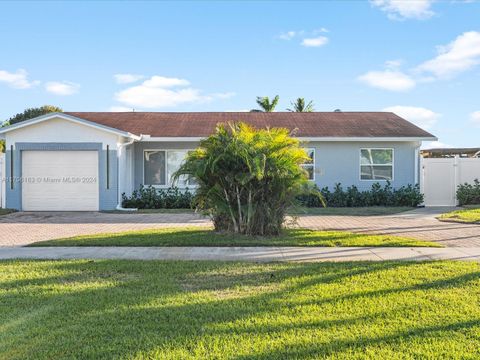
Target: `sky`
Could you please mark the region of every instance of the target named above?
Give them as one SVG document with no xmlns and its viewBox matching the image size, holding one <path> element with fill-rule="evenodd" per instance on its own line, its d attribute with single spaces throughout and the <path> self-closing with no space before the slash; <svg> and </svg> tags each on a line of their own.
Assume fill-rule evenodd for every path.
<svg viewBox="0 0 480 360">
<path fill-rule="evenodd" d="M 294 99 L 301 97 L 314 102 L 316 111 L 392 111 L 434 134 L 440 140 L 427 146 L 480 147 L 480 1 L 373 0 L 363 1 L 201 2 L 39 2 L 0 2 L 0 119 L 4 120 L 28 108 L 47 104 L 59 106 L 66 111 L 200 111 L 247 111 L 256 107 L 256 96 L 281 96 L 277 111 L 285 111 Z"/>
</svg>

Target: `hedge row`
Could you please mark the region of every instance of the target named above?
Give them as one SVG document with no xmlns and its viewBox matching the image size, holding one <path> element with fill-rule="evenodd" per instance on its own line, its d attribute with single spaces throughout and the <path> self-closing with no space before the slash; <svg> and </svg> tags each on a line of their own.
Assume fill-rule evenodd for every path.
<svg viewBox="0 0 480 360">
<path fill-rule="evenodd" d="M 172 187 L 167 189 L 157 189 L 152 186 L 145 187 L 141 185 L 138 190 L 133 191 L 131 196 L 127 197 L 125 193 L 122 194 L 122 206 L 125 208 L 152 209 L 179 209 L 192 208 L 193 200 L 193 194 L 188 189 L 182 190 L 176 187 Z"/>
<path fill-rule="evenodd" d="M 469 184 L 467 183 L 459 185 L 457 189 L 457 198 L 459 202 L 459 205 L 475 205 L 480 204 L 480 181 L 477 179 L 475 179 L 473 184 Z"/>
<path fill-rule="evenodd" d="M 372 185 L 371 190 L 365 191 L 359 191 L 356 186 L 350 186 L 345 189 L 343 189 L 340 183 L 336 184 L 331 192 L 327 186 L 320 190 L 315 186 L 309 191 L 296 197 L 301 205 L 308 207 L 323 207 L 321 197 L 322 197 L 327 207 L 357 207 L 380 206 L 408 206 L 415 207 L 419 205 L 423 202 L 423 196 L 418 185 L 407 185 L 397 189 L 393 189 L 389 181 L 383 187 L 377 182 Z"/>
<path fill-rule="evenodd" d="M 418 185 L 408 185 L 394 190 L 388 181 L 383 187 L 378 183 L 374 183 L 369 191 L 359 191 L 356 186 L 350 186 L 345 189 L 337 182 L 332 191 L 327 187 L 320 189 L 315 185 L 311 188 L 306 189 L 303 194 L 297 196 L 300 205 L 308 207 L 323 207 L 322 201 L 329 207 L 357 207 L 380 206 L 417 206 L 424 201 Z M 142 186 L 133 192 L 131 196 L 122 195 L 122 207 L 127 208 L 152 209 L 181 209 L 193 207 L 194 194 L 187 189 L 181 190 L 176 187 L 165 189 L 157 189 L 152 186 Z M 480 204 L 480 184 L 477 179 L 474 185 L 460 185 L 456 193 L 461 205 L 472 204 Z"/>
</svg>

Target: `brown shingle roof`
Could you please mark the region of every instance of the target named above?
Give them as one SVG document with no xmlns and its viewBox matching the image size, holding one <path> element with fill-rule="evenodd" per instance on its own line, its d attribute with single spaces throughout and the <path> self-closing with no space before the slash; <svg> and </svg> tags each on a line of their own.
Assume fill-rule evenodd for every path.
<svg viewBox="0 0 480 360">
<path fill-rule="evenodd" d="M 304 113 L 282 112 L 265 113 L 255 112 L 190 112 L 186 113 L 178 112 L 66 112 L 66 114 L 77 117 L 138 135 L 142 134 L 154 137 L 204 137 L 209 135 L 214 131 L 216 124 L 231 121 L 242 121 L 248 123 L 257 128 L 274 127 L 282 127 L 291 130 L 296 129 L 296 136 L 303 137 L 416 137 L 429 138 L 434 136 L 393 113 L 389 112 L 320 112 Z"/>
</svg>

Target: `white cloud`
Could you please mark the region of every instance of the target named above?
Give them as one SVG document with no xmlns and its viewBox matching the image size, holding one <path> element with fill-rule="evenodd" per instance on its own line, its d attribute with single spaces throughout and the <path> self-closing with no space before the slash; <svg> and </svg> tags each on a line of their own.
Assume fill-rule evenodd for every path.
<svg viewBox="0 0 480 360">
<path fill-rule="evenodd" d="M 80 86 L 79 84 L 74 83 L 66 81 L 59 82 L 55 81 L 51 81 L 53 82 L 47 82 L 45 86 L 46 91 L 54 94 L 57 95 L 65 96 L 70 95 L 77 93 Z"/>
<path fill-rule="evenodd" d="M 470 122 L 475 125 L 480 127 L 480 111 L 476 111 L 470 114 Z"/>
<path fill-rule="evenodd" d="M 39 81 L 28 81 L 28 74 L 26 70 L 22 69 L 18 69 L 14 74 L 4 70 L 0 70 L 0 82 L 3 82 L 13 88 L 20 89 L 27 89 L 39 84 Z"/>
<path fill-rule="evenodd" d="M 438 141 L 433 141 L 431 142 L 422 142 L 421 150 L 427 149 L 444 148 L 452 148 L 455 146 Z"/>
<path fill-rule="evenodd" d="M 56 95 L 60 95 L 64 96 L 71 95 L 77 92 L 80 86 L 80 85 L 72 82 L 66 81 L 52 81 L 46 83 L 45 86 L 46 91 L 52 93 Z"/>
<path fill-rule="evenodd" d="M 441 46 L 437 47 L 438 55 L 434 58 L 425 62 L 417 67 L 417 71 L 430 73 L 439 78 L 448 77 L 467 70 L 480 63 L 480 32 L 470 31 L 462 34 L 449 44 L 445 46 Z"/>
<path fill-rule="evenodd" d="M 154 88 L 160 87 L 163 88 L 167 88 L 179 86 L 186 86 L 190 85 L 189 81 L 185 80 L 186 79 L 171 78 L 160 76 L 152 76 L 151 78 L 143 82 L 143 86 Z"/>
<path fill-rule="evenodd" d="M 232 92 L 221 93 L 203 94 L 200 90 L 190 87 L 190 82 L 184 79 L 163 77 L 164 76 L 153 76 L 139 85 L 133 86 L 115 93 L 115 99 L 120 102 L 131 107 L 154 108 L 173 107 L 182 104 L 190 103 L 207 102 L 216 99 L 225 99 L 234 96 Z"/>
<path fill-rule="evenodd" d="M 297 32 L 295 31 L 288 31 L 284 33 L 281 33 L 278 37 L 283 40 L 290 40 L 294 38 L 297 34 Z"/>
<path fill-rule="evenodd" d="M 301 45 L 307 47 L 319 47 L 327 44 L 329 40 L 327 37 L 323 36 L 317 36 L 319 37 L 311 38 L 306 38 L 302 40 Z"/>
<path fill-rule="evenodd" d="M 278 37 L 279 39 L 288 41 L 296 38 L 303 37 L 303 38 L 300 44 L 306 47 L 319 47 L 324 45 L 328 43 L 329 41 L 328 37 L 324 36 L 319 36 L 319 34 L 327 33 L 330 31 L 324 27 L 316 29 L 312 31 L 298 30 L 300 31 L 289 31 L 281 33 Z"/>
<path fill-rule="evenodd" d="M 421 107 L 407 106 L 402 106 L 398 105 L 385 108 L 382 110 L 385 111 L 392 112 L 402 117 L 418 126 L 423 129 L 427 130 L 433 127 L 436 123 L 441 115 L 436 113 L 429 109 Z"/>
<path fill-rule="evenodd" d="M 371 86 L 388 90 L 397 91 L 406 91 L 412 89 L 418 83 L 429 83 L 441 79 L 450 78 L 459 73 L 469 70 L 480 63 L 480 32 L 470 31 L 462 34 L 446 46 L 441 46 L 437 47 L 438 55 L 434 58 L 424 62 L 413 69 L 409 69 L 409 73 L 402 72 L 400 68 L 403 62 L 399 60 L 386 61 L 384 71 L 370 71 L 365 74 L 360 76 L 358 79 Z"/>
<path fill-rule="evenodd" d="M 388 69 L 399 69 L 403 63 L 403 60 L 399 59 L 395 59 L 397 60 L 390 60 L 385 62 L 385 67 Z"/>
<path fill-rule="evenodd" d="M 114 77 L 117 83 L 122 84 L 126 84 L 135 82 L 140 80 L 144 78 L 144 76 L 143 75 L 133 74 L 115 74 Z"/>
<path fill-rule="evenodd" d="M 394 20 L 417 19 L 423 20 L 432 17 L 435 13 L 431 10 L 431 6 L 434 0 L 370 0 L 370 3 L 374 6 L 379 8 L 386 13 L 389 19 Z"/>
<path fill-rule="evenodd" d="M 387 90 L 394 91 L 406 91 L 414 88 L 416 84 L 414 79 L 413 79 L 408 75 L 398 70 L 391 69 L 387 69 L 383 71 L 370 71 L 359 77 L 358 79 L 368 85 L 374 87 Z"/>
</svg>

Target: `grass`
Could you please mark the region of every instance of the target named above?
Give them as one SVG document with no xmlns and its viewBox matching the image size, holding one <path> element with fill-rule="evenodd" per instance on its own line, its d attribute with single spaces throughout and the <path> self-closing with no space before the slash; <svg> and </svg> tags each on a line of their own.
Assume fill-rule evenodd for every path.
<svg viewBox="0 0 480 360">
<path fill-rule="evenodd" d="M 480 264 L 472 262 L 297 263 L 263 264 L 198 262 L 106 261 L 0 261 L 0 358 L 5 359 L 166 359 L 315 359 L 319 358 L 352 359 L 432 359 L 439 358 L 476 359 L 480 357 Z"/>
<path fill-rule="evenodd" d="M 466 223 L 476 223 L 480 224 L 480 208 L 468 208 L 466 209 L 458 210 L 443 214 L 438 219 L 445 221 L 450 221 Z"/>
<path fill-rule="evenodd" d="M 32 244 L 29 246 L 330 246 L 417 246 L 442 247 L 438 243 L 388 235 L 355 234 L 346 232 L 326 231 L 318 231 L 306 229 L 288 229 L 279 237 L 255 237 L 217 233 L 210 228 L 196 227 L 183 227 L 181 228 L 165 228 L 105 234 L 85 235 L 68 238 L 45 241 Z"/>
<path fill-rule="evenodd" d="M 0 216 L 6 215 L 12 213 L 16 211 L 17 210 L 12 209 L 8 209 L 0 208 Z"/>
<path fill-rule="evenodd" d="M 415 209 L 416 208 L 410 207 L 394 207 L 374 206 L 369 207 L 341 207 L 337 208 L 333 207 L 307 208 L 301 208 L 294 210 L 290 211 L 290 214 L 295 215 L 325 215 L 348 216 L 373 216 L 390 215 L 399 213 Z"/>
</svg>

